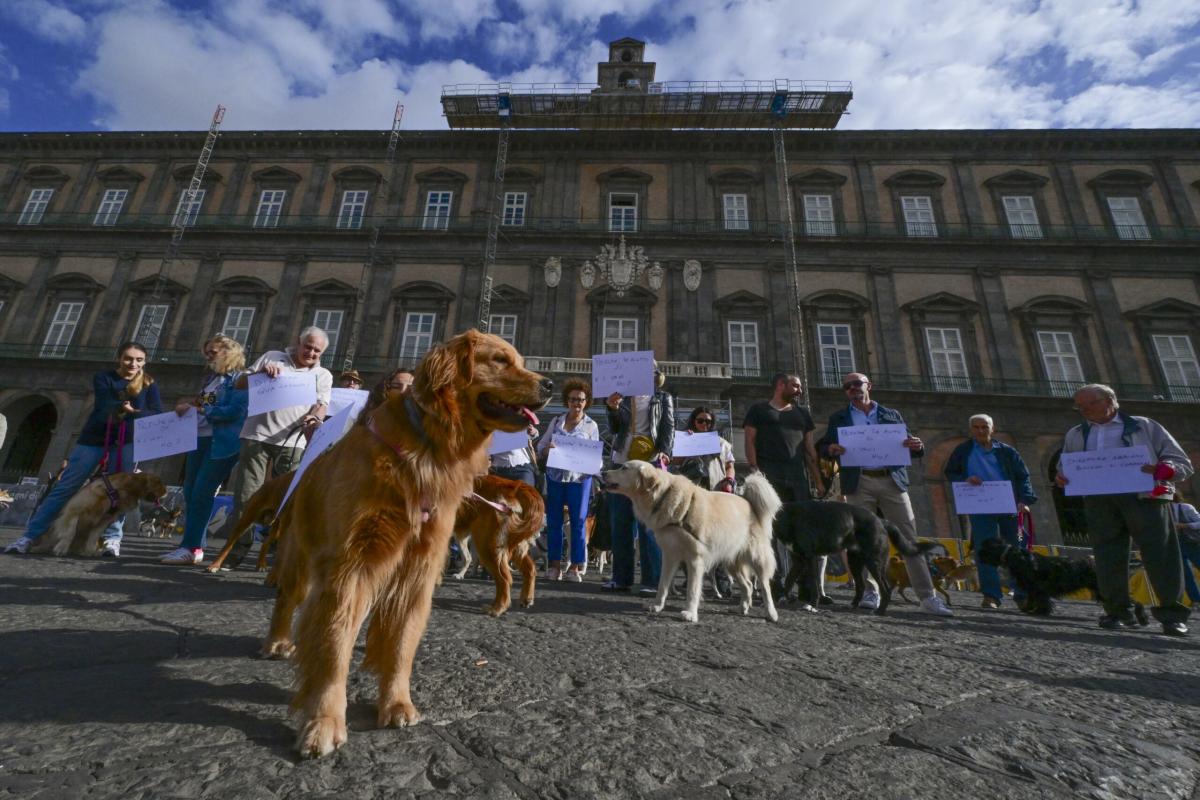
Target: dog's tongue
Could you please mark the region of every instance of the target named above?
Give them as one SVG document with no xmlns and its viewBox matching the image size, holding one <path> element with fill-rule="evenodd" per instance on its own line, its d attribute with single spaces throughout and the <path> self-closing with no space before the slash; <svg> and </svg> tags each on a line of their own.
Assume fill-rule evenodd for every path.
<svg viewBox="0 0 1200 800">
<path fill-rule="evenodd" d="M 517 411 L 528 420 L 530 424 L 535 426 L 539 424 L 539 420 L 536 414 L 532 410 L 522 405 Z"/>
</svg>

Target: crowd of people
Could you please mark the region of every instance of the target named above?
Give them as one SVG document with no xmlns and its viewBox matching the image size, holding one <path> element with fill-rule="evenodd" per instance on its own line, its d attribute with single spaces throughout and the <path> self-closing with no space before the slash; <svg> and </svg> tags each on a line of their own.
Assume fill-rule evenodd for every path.
<svg viewBox="0 0 1200 800">
<path fill-rule="evenodd" d="M 320 362 L 329 342 L 324 331 L 310 326 L 287 349 L 266 351 L 247 368 L 242 344 L 224 335 L 212 336 L 202 347 L 206 368 L 197 381 L 198 392 L 177 401 L 176 414 L 198 413 L 198 447 L 187 455 L 183 491 L 185 510 L 182 539 L 161 561 L 169 565 L 201 564 L 215 494 L 226 485 L 233 495 L 233 519 L 265 481 L 293 470 L 328 410 L 335 378 Z M 1141 468 L 1154 479 L 1151 491 L 1086 495 L 1083 501 L 1103 607 L 1099 625 L 1109 630 L 1135 624 L 1129 589 L 1129 549 L 1136 544 L 1158 604 L 1152 610 L 1167 635 L 1185 636 L 1189 610 L 1181 598 L 1200 601 L 1192 566 L 1200 563 L 1200 512 L 1182 500 L 1177 487 L 1192 477 L 1193 465 L 1172 435 L 1153 419 L 1122 413 L 1115 391 L 1103 384 L 1088 384 L 1073 395 L 1082 421 L 1065 433 L 1064 454 L 1144 445 L 1153 459 Z M 773 378 L 770 399 L 749 406 L 743 421 L 745 461 L 750 470 L 761 472 L 785 502 L 829 497 L 872 510 L 913 538 L 918 537 L 906 463 L 870 468 L 838 464 L 848 448 L 839 439 L 843 430 L 860 426 L 905 424 L 901 412 L 877 402 L 869 376 L 855 371 L 842 380 L 847 403 L 833 411 L 819 440 L 797 376 L 781 372 Z M 592 476 L 548 465 L 550 453 L 564 437 L 600 441 L 602 429 L 586 412 L 593 400 L 589 383 L 573 377 L 561 388 L 565 412 L 548 421 L 543 432 L 530 425 L 526 445 L 490 456 L 492 473 L 539 487 L 547 499 L 546 579 L 581 582 L 587 568 L 586 521 L 599 493 Z M 5 548 L 8 553 L 27 553 L 66 503 L 95 474 L 135 470 L 131 424 L 140 417 L 163 412 L 158 386 L 146 371 L 147 349 L 133 341 L 120 346 L 116 366 L 93 376 L 94 407 L 58 479 L 29 520 L 23 535 Z M 718 416 L 707 406 L 693 408 L 682 431 L 676 431 L 674 399 L 656 365 L 653 394 L 637 396 L 613 394 L 603 399 L 611 463 L 640 460 L 677 472 L 710 491 L 736 492 L 738 483 L 732 442 L 722 436 L 717 453 L 674 458 L 675 438 L 715 431 Z M 972 549 L 997 536 L 1015 547 L 1026 546 L 1019 521 L 1038 499 L 1019 450 L 996 439 L 994 419 L 981 412 L 968 419 L 970 437 L 953 449 L 943 470 L 947 480 L 977 486 L 993 480 L 1010 483 L 1016 513 L 969 514 Z M 601 590 L 654 596 L 660 579 L 661 555 L 652 530 L 636 520 L 629 498 L 612 493 L 603 500 L 612 553 L 612 574 Z M 311 373 L 316 385 L 316 402 L 249 416 L 246 392 L 251 374 L 277 377 L 285 373 Z M 905 556 L 904 565 L 924 613 L 949 617 L 953 613 L 935 593 L 928 563 L 922 556 Z M 397 368 L 370 390 L 363 417 L 392 395 L 410 392 L 414 374 Z M 1004 596 L 998 569 L 981 563 L 978 572 L 983 609 L 1000 609 Z M 115 519 L 103 536 L 103 555 L 119 557 L 124 518 Z M 361 389 L 364 381 L 356 370 L 347 370 L 337 379 L 339 388 Z M 924 456 L 923 441 L 909 431 L 902 443 L 912 459 Z M 225 562 L 235 566 L 252 546 L 249 532 Z M 866 589 L 860 606 L 878 608 L 878 586 Z M 788 573 L 789 552 L 777 545 L 778 576 Z M 1060 467 L 1056 483 L 1065 488 L 1069 481 Z M 822 589 L 821 603 L 834 602 Z"/>
</svg>

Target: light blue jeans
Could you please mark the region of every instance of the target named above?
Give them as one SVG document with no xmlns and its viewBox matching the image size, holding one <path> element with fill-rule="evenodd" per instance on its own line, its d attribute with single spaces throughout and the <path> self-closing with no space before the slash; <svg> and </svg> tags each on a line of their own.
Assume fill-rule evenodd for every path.
<svg viewBox="0 0 1200 800">
<path fill-rule="evenodd" d="M 28 522 L 24 536 L 34 540 L 45 534 L 61 510 L 95 471 L 102 459 L 105 451 L 105 447 L 76 444 L 69 454 L 67 468 Z M 120 541 L 123 534 L 124 515 L 120 515 L 108 526 L 103 535 L 104 540 Z M 131 472 L 134 467 L 133 443 L 128 443 L 122 448 L 121 457 L 122 471 Z M 118 453 L 117 446 L 110 446 L 109 471 L 116 471 Z"/>
<path fill-rule="evenodd" d="M 184 487 L 185 517 L 185 530 L 180 546 L 189 550 L 202 549 L 206 546 L 207 529 L 212 512 L 216 492 L 220 486 L 227 483 L 232 470 L 238 461 L 238 453 L 219 459 L 210 459 L 213 436 L 198 437 L 198 449 L 189 453 L 187 457 Z"/>
</svg>

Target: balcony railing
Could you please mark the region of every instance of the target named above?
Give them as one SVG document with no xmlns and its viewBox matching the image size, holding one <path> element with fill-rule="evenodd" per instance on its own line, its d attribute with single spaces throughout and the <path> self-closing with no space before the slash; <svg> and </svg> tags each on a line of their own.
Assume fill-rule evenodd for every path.
<svg viewBox="0 0 1200 800">
<path fill-rule="evenodd" d="M 795 226 L 795 236 L 807 242 L 830 242 L 878 239 L 924 243 L 942 240 L 973 241 L 1007 241 L 1024 246 L 1049 242 L 1104 241 L 1146 245 L 1158 242 L 1200 242 L 1200 228 L 1165 226 L 1138 228 L 1137 235 L 1130 234 L 1132 227 L 1044 225 L 976 224 L 932 224 L 919 235 L 913 235 L 903 223 L 822 221 L 811 226 L 801 220 Z M 268 235 L 281 232 L 326 233 L 350 238 L 363 237 L 377 225 L 384 233 L 399 234 L 415 233 L 485 235 L 488 220 L 484 214 L 448 219 L 427 220 L 424 216 L 364 217 L 361 227 L 352 228 L 339 225 L 338 215 L 293 215 L 277 217 L 271 225 L 256 224 L 255 214 L 199 215 L 188 229 L 198 232 L 249 231 Z M 728 223 L 718 219 L 639 219 L 629 235 L 705 235 L 733 239 L 778 238 L 784 230 L 781 222 L 760 220 L 739 220 Z M 45 213 L 36 224 L 21 224 L 22 212 L 0 213 L 0 229 L 31 231 L 42 229 L 87 229 L 95 231 L 168 231 L 174 226 L 174 214 L 123 214 L 110 225 L 94 225 L 95 213 Z M 506 225 L 501 228 L 507 236 L 573 233 L 612 235 L 608 219 L 544 218 L 526 217 L 523 225 Z"/>
<path fill-rule="evenodd" d="M 733 370 L 730 364 L 718 362 L 699 362 L 659 361 L 659 367 L 667 378 L 693 378 L 723 380 L 733 379 Z M 591 358 L 578 358 L 531 356 L 525 356 L 525 365 L 529 369 L 540 373 L 590 375 L 592 370 Z"/>
</svg>

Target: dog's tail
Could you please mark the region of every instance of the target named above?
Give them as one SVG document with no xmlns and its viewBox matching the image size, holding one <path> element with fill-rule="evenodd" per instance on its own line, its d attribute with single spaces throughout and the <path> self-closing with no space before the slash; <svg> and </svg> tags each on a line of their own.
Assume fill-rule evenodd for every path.
<svg viewBox="0 0 1200 800">
<path fill-rule="evenodd" d="M 743 498 L 750 504 L 752 513 L 759 528 L 767 533 L 767 539 L 771 536 L 773 520 L 781 507 L 782 502 L 775 490 L 763 475 L 756 473 L 748 476 L 744 483 Z"/>
<path fill-rule="evenodd" d="M 937 542 L 917 542 L 910 538 L 892 523 L 880 520 L 885 529 L 892 544 L 902 555 L 909 556 L 920 555 L 940 547 Z"/>
<path fill-rule="evenodd" d="M 520 505 L 519 509 L 515 509 L 507 533 L 507 537 L 510 542 L 518 542 L 535 537 L 545 524 L 545 503 L 539 492 L 526 484 L 521 483 L 515 492 Z"/>
</svg>

